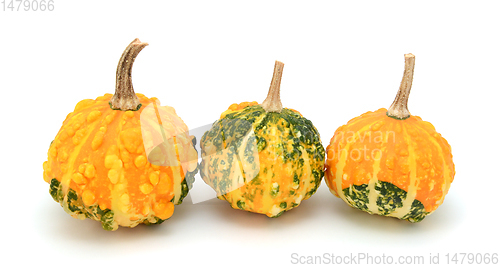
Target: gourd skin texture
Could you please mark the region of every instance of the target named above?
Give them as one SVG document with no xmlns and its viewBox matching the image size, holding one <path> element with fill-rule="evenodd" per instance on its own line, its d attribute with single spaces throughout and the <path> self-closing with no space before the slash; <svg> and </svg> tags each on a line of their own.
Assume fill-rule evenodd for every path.
<svg viewBox="0 0 500 268">
<path fill-rule="evenodd" d="M 197 168 L 197 153 L 187 135 L 188 128 L 171 107 L 161 106 L 156 98 L 148 98 L 141 94 L 136 94 L 142 105 L 138 111 L 128 111 L 114 110 L 110 108 L 111 93 L 93 100 L 89 99 L 80 101 L 73 112 L 68 115 L 48 151 L 48 161 L 43 163 L 43 179 L 50 184 L 50 192 L 55 201 L 60 203 L 66 212 L 75 218 L 83 219 L 90 218 L 101 222 L 105 230 L 115 230 L 120 226 L 133 227 L 141 223 L 149 224 L 160 223 L 172 216 L 175 204 L 181 203 L 194 179 Z M 143 136 L 150 137 L 156 135 L 153 130 L 158 127 L 158 121 L 153 120 L 159 117 L 167 134 L 175 144 L 175 156 L 180 163 L 175 166 L 160 166 L 162 161 L 150 157 L 155 165 L 148 160 L 147 152 L 155 146 L 151 137 L 143 141 Z M 141 115 L 151 103 L 156 109 L 148 109 L 149 113 L 156 111 L 157 115 Z"/>
<path fill-rule="evenodd" d="M 284 108 L 281 113 L 273 112 L 266 112 L 257 102 L 232 104 L 213 125 L 211 129 L 204 134 L 200 143 L 202 151 L 202 161 L 200 167 L 200 173 L 204 181 L 216 191 L 219 199 L 228 201 L 233 208 L 264 214 L 270 217 L 276 217 L 300 204 L 302 200 L 308 199 L 317 189 L 324 174 L 324 158 L 325 152 L 320 140 L 319 134 L 311 122 L 295 110 Z"/>
<path fill-rule="evenodd" d="M 374 112 L 369 112 L 351 120 L 345 125 L 337 129 L 327 149 L 327 156 L 325 180 L 332 193 L 341 198 L 351 206 L 373 214 L 395 217 L 413 222 L 418 222 L 431 213 L 442 203 L 449 189 L 455 174 L 450 145 L 435 129 L 431 123 L 423 121 L 420 117 L 414 116 L 401 120 L 389 117 L 386 109 L 380 109 Z"/>
</svg>

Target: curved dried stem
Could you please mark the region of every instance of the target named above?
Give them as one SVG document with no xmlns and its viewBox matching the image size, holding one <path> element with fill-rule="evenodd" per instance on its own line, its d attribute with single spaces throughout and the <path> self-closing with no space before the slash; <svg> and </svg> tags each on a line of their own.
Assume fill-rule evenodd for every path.
<svg viewBox="0 0 500 268">
<path fill-rule="evenodd" d="M 280 98 L 280 87 L 281 79 L 283 71 L 284 63 L 277 61 L 275 61 L 274 71 L 271 83 L 267 97 L 261 105 L 266 112 L 281 112 L 283 107 L 282 106 Z"/>
<path fill-rule="evenodd" d="M 118 64 L 116 75 L 116 82 L 115 93 L 110 101 L 110 105 L 112 109 L 116 109 L 124 111 L 131 110 L 138 110 L 140 107 L 140 102 L 134 91 L 132 83 L 132 67 L 135 59 L 139 53 L 148 43 L 142 42 L 137 38 L 129 44 L 123 53 Z"/>
<path fill-rule="evenodd" d="M 405 68 L 404 73 L 399 90 L 396 97 L 394 101 L 388 110 L 387 115 L 393 118 L 402 120 L 410 117 L 410 113 L 408 109 L 408 100 L 412 84 L 415 62 L 415 56 L 412 54 L 405 54 Z"/>
</svg>

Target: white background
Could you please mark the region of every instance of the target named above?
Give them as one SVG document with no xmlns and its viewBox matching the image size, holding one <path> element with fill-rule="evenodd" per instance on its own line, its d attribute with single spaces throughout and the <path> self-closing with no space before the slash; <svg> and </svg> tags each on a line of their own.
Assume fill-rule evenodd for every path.
<svg viewBox="0 0 500 268">
<path fill-rule="evenodd" d="M 500 69 L 499 6 L 495 1 L 248 1 L 56 1 L 54 12 L 0 11 L 1 166 L 2 176 L 1 261 L 6 264 L 25 264 L 70 267 L 130 266 L 141 267 L 221 266 L 240 267 L 284 267 L 292 264 L 292 252 L 301 256 L 330 254 L 343 255 L 363 253 L 393 257 L 421 255 L 427 264 L 430 254 L 439 254 L 443 265 L 446 253 L 500 253 L 498 224 L 500 179 L 498 174 L 499 148 L 498 106 Z M 283 106 L 298 110 L 315 124 L 326 147 L 336 128 L 362 113 L 390 106 L 402 78 L 405 52 L 416 54 L 416 66 L 409 110 L 432 124 L 451 143 L 457 174 L 444 203 L 436 212 L 417 224 L 369 214 L 353 209 L 331 194 L 324 181 L 316 194 L 296 208 L 275 219 L 230 208 L 226 202 L 217 199 L 195 205 L 187 201 L 176 208 L 173 217 L 161 225 L 152 227 L 120 228 L 115 232 L 105 232 L 97 221 L 72 219 L 51 198 L 42 176 L 42 163 L 46 160 L 48 147 L 67 115 L 79 100 L 114 92 L 116 65 L 124 48 L 136 37 L 151 44 L 138 55 L 133 71 L 135 92 L 158 97 L 164 105 L 173 106 L 191 129 L 212 123 L 231 103 L 256 100 L 260 102 L 266 97 L 275 59 L 285 63 L 281 92 Z M 198 176 L 192 193 L 210 195 L 212 190 Z"/>
</svg>

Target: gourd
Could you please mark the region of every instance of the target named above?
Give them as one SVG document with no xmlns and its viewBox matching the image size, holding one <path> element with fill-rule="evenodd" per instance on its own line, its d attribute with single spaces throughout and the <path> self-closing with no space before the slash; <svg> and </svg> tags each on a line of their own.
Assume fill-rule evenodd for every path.
<svg viewBox="0 0 500 268">
<path fill-rule="evenodd" d="M 454 178 L 455 172 L 450 145 L 435 129 L 431 123 L 424 121 L 418 116 L 410 115 L 407 104 L 413 77 L 415 57 L 411 54 L 405 54 L 405 70 L 399 91 L 392 105 L 388 110 L 382 109 L 372 112 L 368 112 L 351 120 L 345 125 L 338 128 L 327 147 L 327 156 L 325 180 L 331 192 L 351 206 L 370 213 L 402 219 L 412 222 L 419 222 L 427 215 L 431 214 L 442 203 Z"/>
<path fill-rule="evenodd" d="M 197 168 L 197 153 L 189 136 L 187 127 L 172 107 L 160 106 L 159 100 L 134 93 L 131 77 L 132 65 L 139 52 L 148 44 L 135 39 L 125 50 L 119 62 L 116 75 L 116 87 L 114 95 L 106 94 L 93 100 L 87 99 L 80 101 L 72 112 L 68 114 L 48 151 L 48 160 L 43 163 L 43 178 L 50 186 L 50 194 L 72 217 L 80 219 L 90 218 L 101 222 L 104 230 L 116 230 L 119 226 L 134 227 L 141 223 L 148 224 L 158 224 L 171 217 L 174 210 L 174 204 L 180 204 L 192 185 Z"/>
<path fill-rule="evenodd" d="M 298 111 L 282 107 L 280 96 L 280 83 L 284 64 L 276 60 L 272 81 L 266 100 L 260 105 L 255 102 L 245 102 L 230 105 L 229 107 L 203 136 L 200 142 L 202 161 L 200 165 L 200 174 L 204 181 L 215 190 L 219 199 L 228 201 L 233 208 L 267 215 L 269 217 L 278 217 L 285 211 L 292 209 L 315 193 L 324 175 L 324 164 L 325 152 L 317 130 L 310 121 L 302 116 Z"/>
</svg>

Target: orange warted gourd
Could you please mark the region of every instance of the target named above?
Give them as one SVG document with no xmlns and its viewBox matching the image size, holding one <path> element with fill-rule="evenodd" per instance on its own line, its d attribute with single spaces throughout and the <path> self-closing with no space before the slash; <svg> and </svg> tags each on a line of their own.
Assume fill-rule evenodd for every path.
<svg viewBox="0 0 500 268">
<path fill-rule="evenodd" d="M 136 56 L 147 44 L 135 39 L 125 50 L 118 64 L 115 95 L 107 94 L 94 100 L 88 99 L 80 101 L 64 121 L 62 126 L 49 148 L 47 161 L 43 163 L 43 179 L 50 184 L 50 194 L 72 217 L 80 219 L 90 218 L 101 222 L 104 230 L 116 230 L 119 226 L 134 227 L 141 223 L 150 224 L 158 224 L 172 216 L 175 204 L 181 203 L 194 179 L 197 168 L 197 153 L 189 136 L 187 127 L 177 115 L 172 107 L 161 106 L 157 98 L 148 98 L 141 94 L 134 94 L 131 78 L 131 69 Z"/>
<path fill-rule="evenodd" d="M 324 175 L 324 162 L 325 152 L 321 142 L 319 133 L 310 121 L 303 117 L 299 112 L 292 109 L 283 108 L 280 99 L 280 84 L 284 63 L 276 62 L 273 76 L 267 99 L 260 105 L 255 102 L 244 102 L 240 104 L 232 104 L 202 137 L 200 144 L 202 151 L 202 161 L 200 167 L 200 173 L 204 181 L 216 191 L 219 199 L 228 201 L 233 208 L 264 214 L 270 217 L 276 217 L 295 207 L 315 193 Z"/>
<path fill-rule="evenodd" d="M 420 117 L 411 115 L 406 107 L 412 83 L 415 57 L 411 54 L 405 54 L 405 70 L 399 91 L 389 110 L 381 109 L 374 112 L 368 112 L 351 120 L 345 125 L 337 129 L 327 149 L 326 173 L 325 180 L 332 193 L 341 198 L 351 206 L 372 214 L 395 217 L 413 222 L 418 222 L 431 213 L 443 202 L 455 175 L 454 164 L 452 160 L 451 148 L 447 142 L 435 129 L 431 123 L 423 121 Z"/>
</svg>

